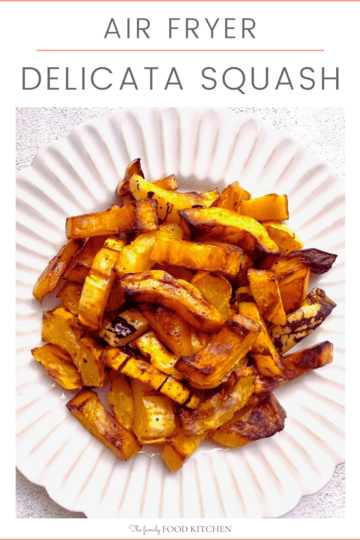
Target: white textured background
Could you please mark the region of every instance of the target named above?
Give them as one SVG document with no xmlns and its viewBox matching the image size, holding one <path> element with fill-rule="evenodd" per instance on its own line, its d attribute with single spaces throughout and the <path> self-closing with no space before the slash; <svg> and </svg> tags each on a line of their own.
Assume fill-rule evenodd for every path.
<svg viewBox="0 0 360 540">
<path fill-rule="evenodd" d="M 267 122 L 297 138 L 315 153 L 330 163 L 337 172 L 341 181 L 345 182 L 345 112 L 343 108 L 328 108 L 233 108 L 234 112 L 245 112 L 256 115 Z M 16 169 L 20 170 L 30 165 L 39 149 L 51 141 L 67 136 L 75 126 L 89 119 L 105 117 L 119 109 L 115 108 L 18 108 L 16 118 Z M 287 518 L 345 518 L 345 464 L 337 466 L 330 482 L 316 494 L 302 497 L 297 507 L 282 517 Z M 16 517 L 21 518 L 86 518 L 84 514 L 67 511 L 51 500 L 45 489 L 30 482 L 18 471 L 16 471 Z"/>
</svg>

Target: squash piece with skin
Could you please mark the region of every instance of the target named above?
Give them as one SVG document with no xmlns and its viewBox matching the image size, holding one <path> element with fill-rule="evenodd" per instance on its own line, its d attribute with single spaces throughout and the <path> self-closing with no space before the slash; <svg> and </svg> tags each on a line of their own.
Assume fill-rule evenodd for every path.
<svg viewBox="0 0 360 540">
<path fill-rule="evenodd" d="M 274 272 L 270 270 L 265 270 L 249 269 L 247 274 L 251 291 L 260 312 L 264 319 L 275 324 L 282 325 L 286 323 L 286 316 L 282 302 L 278 281 Z"/>
<path fill-rule="evenodd" d="M 197 205 L 201 205 L 205 207 L 209 207 L 219 199 L 219 194 L 217 190 L 201 193 L 194 192 L 182 193 L 171 191 L 161 188 L 137 175 L 134 175 L 130 181 L 130 189 L 135 199 L 139 201 L 149 198 L 157 203 L 158 214 L 159 218 L 168 222 L 180 223 L 179 211 Z"/>
<path fill-rule="evenodd" d="M 110 236 L 105 242 L 104 246 L 97 254 L 94 259 L 92 266 L 85 280 L 80 299 L 79 306 L 79 320 L 83 325 L 95 330 L 99 330 L 105 310 L 116 276 L 114 268 L 121 250 L 125 245 L 125 241 Z"/>
<path fill-rule="evenodd" d="M 83 384 L 80 373 L 75 366 L 70 356 L 66 352 L 56 345 L 51 344 L 47 344 L 40 347 L 34 348 L 31 352 L 36 360 L 43 365 L 50 377 L 56 382 L 64 388 L 68 390 L 76 390 L 82 388 Z"/>
<path fill-rule="evenodd" d="M 214 388 L 227 379 L 232 371 L 241 359 L 243 359 L 250 350 L 258 335 L 261 329 L 257 323 L 239 314 L 229 318 L 218 333 L 213 336 L 208 344 L 197 353 L 186 357 L 181 357 L 178 361 L 175 366 L 177 370 L 184 374 L 184 377 L 192 383 L 202 388 Z"/>
<path fill-rule="evenodd" d="M 140 234 L 128 245 L 123 248 L 116 264 L 115 265 L 115 270 L 118 276 L 121 277 L 127 274 L 141 272 L 149 270 L 156 264 L 151 258 L 151 254 L 154 247 L 155 243 L 158 238 L 166 238 L 172 241 L 176 239 L 182 240 L 183 236 L 183 231 L 179 225 L 175 224 L 162 224 L 158 230 Z"/>
<path fill-rule="evenodd" d="M 33 296 L 41 303 L 45 295 L 53 291 L 56 287 L 60 279 L 70 264 L 73 258 L 80 248 L 82 244 L 80 240 L 69 240 L 60 250 L 54 258 L 50 262 L 38 279 L 33 289 Z"/>
<path fill-rule="evenodd" d="M 80 423 L 95 437 L 115 454 L 120 460 L 127 460 L 140 451 L 141 448 L 133 434 L 119 424 L 116 420 L 106 409 L 99 399 L 95 392 L 88 390 L 82 390 L 71 400 L 67 404 L 67 408 Z"/>
<path fill-rule="evenodd" d="M 149 270 L 151 271 L 134 274 L 129 274 L 121 278 L 121 284 L 127 298 L 139 302 L 154 302 L 168 308 L 172 309 L 187 321 L 191 325 L 196 329 L 206 333 L 213 333 L 219 330 L 223 324 L 223 318 L 216 308 L 209 304 L 194 286 L 185 281 L 176 279 L 166 272 L 158 270 Z"/>
<path fill-rule="evenodd" d="M 275 243 L 269 236 L 265 228 L 253 218 L 240 215 L 230 210 L 223 208 L 190 208 L 179 212 L 181 219 L 181 224 L 188 236 L 195 241 L 208 241 L 215 240 L 235 245 L 243 249 L 257 265 L 263 268 L 270 268 L 280 256 L 280 252 Z"/>
<path fill-rule="evenodd" d="M 84 329 L 78 327 L 78 318 L 63 307 L 59 307 L 54 310 L 43 313 L 43 322 L 42 337 L 43 341 L 51 343 L 60 347 L 68 353 L 79 371 L 81 375 L 84 385 L 88 386 L 101 387 L 105 379 L 105 371 L 104 366 L 99 358 L 103 349 L 89 336 L 84 336 Z"/>
<path fill-rule="evenodd" d="M 176 419 L 172 400 L 166 396 L 154 391 L 151 387 L 142 383 L 132 378 L 131 385 L 134 397 L 135 412 L 134 423 L 134 432 L 140 444 L 147 444 L 162 443 L 172 436 L 176 428 Z"/>
</svg>

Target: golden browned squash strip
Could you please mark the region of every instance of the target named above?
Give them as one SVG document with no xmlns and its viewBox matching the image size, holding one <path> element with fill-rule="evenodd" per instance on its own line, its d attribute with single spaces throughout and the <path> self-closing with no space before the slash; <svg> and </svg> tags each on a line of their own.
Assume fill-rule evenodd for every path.
<svg viewBox="0 0 360 540">
<path fill-rule="evenodd" d="M 310 271 L 316 274 L 321 274 L 325 273 L 330 270 L 336 259 L 337 255 L 322 251 L 314 248 L 302 250 L 292 252 L 287 254 L 283 259 L 287 261 L 296 261 L 305 265 L 310 269 Z"/>
<path fill-rule="evenodd" d="M 124 206 L 113 205 L 108 209 L 102 212 L 81 215 L 73 217 L 67 218 L 66 223 L 66 234 L 69 239 L 90 237 L 117 234 L 115 233 L 136 231 L 140 232 L 154 230 L 158 230 L 158 220 L 156 202 L 147 199 L 146 201 L 130 202 Z"/>
<path fill-rule="evenodd" d="M 204 270 L 223 274 L 227 276 L 234 277 L 238 274 L 243 253 L 240 248 L 226 244 L 218 245 L 204 244 L 166 238 L 157 238 L 151 253 L 151 260 L 154 264 L 167 265 L 171 265 L 188 268 L 195 270 Z"/>
<path fill-rule="evenodd" d="M 248 253 L 255 262 L 263 268 L 270 268 L 280 256 L 280 252 L 275 243 L 269 236 L 265 228 L 259 223 L 251 217 L 239 215 L 233 211 L 222 208 L 190 208 L 179 212 L 182 219 L 181 224 L 184 228 L 185 232 L 194 240 L 199 241 L 217 240 L 238 246 Z"/>
<path fill-rule="evenodd" d="M 306 349 L 286 355 L 281 358 L 281 362 L 283 377 L 287 382 L 309 371 L 320 368 L 332 362 L 333 356 L 333 345 L 328 341 L 326 341 Z"/>
<path fill-rule="evenodd" d="M 82 289 L 82 285 L 78 283 L 66 282 L 63 286 L 58 292 L 57 296 L 61 301 L 65 308 L 69 310 L 72 314 L 78 315 L 79 311 L 79 303 L 81 295 Z"/>
<path fill-rule="evenodd" d="M 118 183 L 115 194 L 120 197 L 129 193 L 129 184 L 131 177 L 135 174 L 143 177 L 145 176 L 141 167 L 141 158 L 136 158 L 131 162 L 127 165 L 125 172 L 125 176 L 123 180 Z"/>
<path fill-rule="evenodd" d="M 80 374 L 69 355 L 58 346 L 51 344 L 46 344 L 46 345 L 32 349 L 32 354 L 37 361 L 42 364 L 50 377 L 64 388 L 68 390 L 76 390 L 83 387 L 83 383 Z"/>
<path fill-rule="evenodd" d="M 197 435 L 186 436 L 183 429 L 180 429 L 176 434 L 171 437 L 164 446 L 161 453 L 161 456 L 164 462 L 171 471 L 175 473 L 181 468 L 184 463 L 196 450 L 207 436 L 207 432 Z"/>
<path fill-rule="evenodd" d="M 174 432 L 176 428 L 176 422 L 175 413 L 172 400 L 150 388 L 138 380 L 132 379 L 131 384 L 134 397 L 135 409 L 134 432 L 140 444 L 152 444 L 165 442 Z"/>
<path fill-rule="evenodd" d="M 292 251 L 297 250 L 301 250 L 304 244 L 300 239 L 287 225 L 274 221 L 267 221 L 262 223 L 262 224 L 266 229 L 271 239 L 275 242 L 279 249 L 282 255 L 284 255 Z"/>
<path fill-rule="evenodd" d="M 124 375 L 121 373 L 110 370 L 109 375 L 111 382 L 111 387 L 108 394 L 108 400 L 110 408 L 114 416 L 121 426 L 122 426 L 132 433 L 133 429 L 135 410 L 133 393 L 129 383 Z"/>
<path fill-rule="evenodd" d="M 99 359 L 102 351 L 102 347 L 89 337 L 83 336 L 84 330 L 77 328 L 78 318 L 63 307 L 59 307 L 52 311 L 45 312 L 43 315 L 43 324 L 42 337 L 43 341 L 51 343 L 60 347 L 69 354 L 81 375 L 84 385 L 89 386 L 102 387 L 105 377 L 105 371 L 104 366 Z"/>
<path fill-rule="evenodd" d="M 325 292 L 319 288 L 314 288 L 306 297 L 301 307 L 288 315 L 285 325 L 282 326 L 278 325 L 271 327 L 269 331 L 271 338 L 280 354 L 285 353 L 303 339 L 312 333 L 330 314 L 337 304 L 326 296 Z"/>
<path fill-rule="evenodd" d="M 129 273 L 135 273 L 150 270 L 155 264 L 151 259 L 151 255 L 156 239 L 163 237 L 171 239 L 183 239 L 183 231 L 178 224 L 163 224 L 157 231 L 153 231 L 141 234 L 122 250 L 115 267 L 116 274 L 121 277 Z"/>
<path fill-rule="evenodd" d="M 210 192 L 198 193 L 194 192 L 184 193 L 178 193 L 164 189 L 149 182 L 140 176 L 134 175 L 130 181 L 130 189 L 135 199 L 138 200 L 150 199 L 158 203 L 158 215 L 160 219 L 170 222 L 180 223 L 180 218 L 178 212 L 186 208 L 190 208 L 195 205 L 200 205 L 207 207 L 211 206 L 214 202 L 218 200 L 219 196 L 217 189 Z"/>
<path fill-rule="evenodd" d="M 286 316 L 282 302 L 279 286 L 275 273 L 270 270 L 263 270 L 249 269 L 247 274 L 251 291 L 260 312 L 265 320 L 275 324 L 282 325 L 286 323 Z"/>
<path fill-rule="evenodd" d="M 239 182 L 235 181 L 224 189 L 216 206 L 220 208 L 225 208 L 236 212 L 239 204 L 242 200 L 246 200 L 250 199 L 250 194 L 240 186 Z"/>
<path fill-rule="evenodd" d="M 165 177 L 154 182 L 152 183 L 155 185 L 160 188 L 172 191 L 176 191 L 178 189 L 179 185 L 176 179 L 175 175 L 170 175 Z"/>
<path fill-rule="evenodd" d="M 149 329 L 149 324 L 143 313 L 136 308 L 131 308 L 120 313 L 111 321 L 110 321 L 101 328 L 99 332 L 99 336 L 107 341 L 112 347 L 121 347 L 134 340 Z"/>
<path fill-rule="evenodd" d="M 242 409 L 236 412 L 233 418 L 220 427 L 211 434 L 213 441 L 223 446 L 232 448 L 243 446 L 248 443 L 257 440 L 270 437 L 284 429 L 285 423 L 286 413 L 274 395 L 270 394 L 263 399 L 260 403 L 250 406 L 246 406 Z"/>
<path fill-rule="evenodd" d="M 81 240 L 69 240 L 60 250 L 54 258 L 50 262 L 38 279 L 34 287 L 33 292 L 34 297 L 40 302 L 43 300 L 44 296 L 55 289 L 61 277 L 77 252 L 81 246 Z"/>
<path fill-rule="evenodd" d="M 164 373 L 168 374 L 179 380 L 183 379 L 182 374 L 175 369 L 175 365 L 178 359 L 178 357 L 170 352 L 157 337 L 154 331 L 149 331 L 136 339 L 135 343 L 141 353 L 144 357 L 149 359 L 152 365 Z"/>
<path fill-rule="evenodd" d="M 206 300 L 215 307 L 221 314 L 224 320 L 225 321 L 233 315 L 234 313 L 230 306 L 230 302 L 232 297 L 232 288 L 230 283 L 224 276 L 216 276 L 204 271 L 200 271 L 196 273 L 191 282 L 201 293 Z"/>
<path fill-rule="evenodd" d="M 239 307 L 239 313 L 259 324 L 261 330 L 251 348 L 251 354 L 256 364 L 258 371 L 265 376 L 274 377 L 278 377 L 282 375 L 279 353 L 277 352 L 268 332 L 267 327 L 259 312 L 257 305 L 253 302 L 240 302 Z"/>
<path fill-rule="evenodd" d="M 121 250 L 125 246 L 125 241 L 115 238 L 110 237 L 105 241 L 104 246 L 97 254 L 94 259 L 92 266 L 85 280 L 79 304 L 79 317 L 81 324 L 95 330 L 99 329 L 116 275 L 114 271 L 114 266 Z"/>
<path fill-rule="evenodd" d="M 199 404 L 196 410 L 192 411 L 180 410 L 180 416 L 185 435 L 198 435 L 206 431 L 213 430 L 229 420 L 234 416 L 235 412 L 244 407 L 252 394 L 254 389 L 254 376 L 242 377 L 238 378 L 235 371 L 229 379 L 218 392 L 208 399 Z"/>
<path fill-rule="evenodd" d="M 261 197 L 248 200 L 244 200 L 240 201 L 237 210 L 239 214 L 248 216 L 258 221 L 267 221 L 271 220 L 282 221 L 289 219 L 288 204 L 288 200 L 286 195 L 269 194 Z"/>
<path fill-rule="evenodd" d="M 174 311 L 157 304 L 145 303 L 141 303 L 140 308 L 153 329 L 162 342 L 178 357 L 188 355 L 196 352 L 202 348 L 208 342 L 204 339 L 208 336 L 196 331 L 185 322 L 186 321 Z"/>
<path fill-rule="evenodd" d="M 71 400 L 67 404 L 68 409 L 83 426 L 87 430 L 103 444 L 108 448 L 121 460 L 127 460 L 140 451 L 141 447 L 134 436 L 128 430 L 121 426 L 111 414 L 107 411 L 95 392 L 88 390 L 82 390 Z"/>
<path fill-rule="evenodd" d="M 174 310 L 176 312 L 195 328 L 207 333 L 213 333 L 219 330 L 223 323 L 223 318 L 216 308 L 212 306 L 206 301 L 198 290 L 192 285 L 185 281 L 176 279 L 166 272 L 158 270 L 149 270 L 151 271 L 134 274 L 124 276 L 121 280 L 121 284 L 127 297 L 132 300 L 139 302 L 154 302 Z"/>
<path fill-rule="evenodd" d="M 98 236 L 87 239 L 82 248 L 78 251 L 76 255 L 73 259 L 72 264 L 68 267 L 63 275 L 63 278 L 69 281 L 79 283 L 83 283 L 90 269 L 96 254 L 103 246 L 107 236 Z"/>
<path fill-rule="evenodd" d="M 289 313 L 299 308 L 302 304 L 306 296 L 309 285 L 310 277 L 310 269 L 305 266 L 302 266 L 297 268 L 293 267 L 282 273 L 281 275 L 277 274 L 277 278 L 281 297 L 285 313 Z"/>
<path fill-rule="evenodd" d="M 201 401 L 192 391 L 179 381 L 168 375 L 162 372 L 144 360 L 140 360 L 131 356 L 116 348 L 110 347 L 103 352 L 102 360 L 107 366 L 117 370 L 131 378 L 136 379 L 151 386 L 155 390 L 167 396 L 177 402 L 190 408 L 195 408 Z"/>
<path fill-rule="evenodd" d="M 185 377 L 194 384 L 204 388 L 214 388 L 227 379 L 231 371 L 239 361 L 248 353 L 261 329 L 259 325 L 253 321 L 239 314 L 229 318 L 219 332 L 210 341 L 206 346 L 197 353 L 186 357 L 181 357 L 178 361 L 175 366 L 177 370 L 184 374 Z"/>
<path fill-rule="evenodd" d="M 300 376 L 312 370 L 320 368 L 332 362 L 333 356 L 333 346 L 330 342 L 326 341 L 299 351 L 295 353 L 291 353 L 280 358 L 282 377 L 278 379 L 266 377 L 260 374 L 256 374 L 254 382 L 254 394 L 259 395 L 263 395 L 273 391 L 276 388 L 295 378 Z M 249 374 L 247 367 L 246 370 L 242 370 L 244 374 Z"/>
<path fill-rule="evenodd" d="M 141 161 L 139 157 L 130 163 L 126 168 L 124 180 L 120 181 L 116 189 L 116 193 L 120 198 L 129 193 L 130 189 L 130 185 L 129 185 L 131 177 L 135 174 L 141 177 L 146 178 L 141 167 Z M 178 188 L 178 184 L 174 175 L 170 175 L 154 182 L 154 184 L 164 189 L 172 190 L 174 191 Z"/>
</svg>

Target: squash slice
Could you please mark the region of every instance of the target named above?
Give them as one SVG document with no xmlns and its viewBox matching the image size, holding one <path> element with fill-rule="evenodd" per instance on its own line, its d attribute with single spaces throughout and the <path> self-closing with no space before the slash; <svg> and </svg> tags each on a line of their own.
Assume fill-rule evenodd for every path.
<svg viewBox="0 0 360 540">
<path fill-rule="evenodd" d="M 33 289 L 33 296 L 41 303 L 44 297 L 44 296 L 55 289 L 61 277 L 71 263 L 73 258 L 82 245 L 80 240 L 69 240 L 60 250 L 54 258 L 50 262 L 38 279 Z"/>
<path fill-rule="evenodd" d="M 121 284 L 127 298 L 139 302 L 154 302 L 162 305 L 175 311 L 196 329 L 200 330 L 207 333 L 213 333 L 219 330 L 223 323 L 223 318 L 216 308 L 210 305 L 196 288 L 192 285 L 185 281 L 176 279 L 166 272 L 159 270 L 149 270 L 151 271 L 127 275 L 121 278 Z"/>
<path fill-rule="evenodd" d="M 138 201 L 130 202 L 124 206 L 113 205 L 108 209 L 102 212 L 81 215 L 73 217 L 67 218 L 66 223 L 66 234 L 69 239 L 90 237 L 106 235 L 111 235 L 122 232 L 158 230 L 158 225 L 157 206 L 155 201 L 147 200 L 145 201 Z"/>
<path fill-rule="evenodd" d="M 188 235 L 195 241 L 206 241 L 217 240 L 238 246 L 248 253 L 254 261 L 263 268 L 270 268 L 280 256 L 280 252 L 275 243 L 268 235 L 266 230 L 262 225 L 252 218 L 247 216 L 241 216 L 230 210 L 223 208 L 193 208 L 180 211 L 180 215 L 182 219 L 181 224 Z"/>
<path fill-rule="evenodd" d="M 115 418 L 109 413 L 99 399 L 95 392 L 88 390 L 81 390 L 74 398 L 67 403 L 67 408 L 82 425 L 86 429 L 103 444 L 115 454 L 120 460 L 127 460 L 140 451 L 141 447 L 134 436 L 117 422 Z"/>
<path fill-rule="evenodd" d="M 235 315 L 228 320 L 217 334 L 213 336 L 208 344 L 197 353 L 186 357 L 181 357 L 175 365 L 176 369 L 182 373 L 191 383 L 204 388 L 214 388 L 228 378 L 232 370 L 240 360 L 244 358 L 251 348 L 257 337 L 261 329 L 257 323 L 241 315 Z"/>
<path fill-rule="evenodd" d="M 217 190 L 201 193 L 192 192 L 186 193 L 180 193 L 164 189 L 149 182 L 140 176 L 134 175 L 130 181 L 130 189 L 133 195 L 136 200 L 143 200 L 148 198 L 157 202 L 158 214 L 159 218 L 168 222 L 180 223 L 179 211 L 197 205 L 208 207 L 215 203 L 219 198 L 219 194 Z"/>
</svg>

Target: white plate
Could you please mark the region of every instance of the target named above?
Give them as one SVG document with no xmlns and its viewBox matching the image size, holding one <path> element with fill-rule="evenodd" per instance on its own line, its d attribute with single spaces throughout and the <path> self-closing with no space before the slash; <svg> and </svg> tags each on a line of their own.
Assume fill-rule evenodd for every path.
<svg viewBox="0 0 360 540">
<path fill-rule="evenodd" d="M 65 139 L 53 142 L 39 152 L 32 166 L 18 173 L 17 186 L 17 463 L 20 471 L 33 482 L 44 486 L 55 501 L 69 510 L 82 511 L 89 517 L 165 518 L 230 517 L 274 517 L 284 514 L 296 505 L 302 495 L 316 492 L 330 479 L 335 466 L 344 459 L 344 192 L 334 171 L 297 141 L 253 117 L 224 110 L 174 109 L 126 109 L 104 120 L 85 122 Z M 141 453 L 126 464 L 120 461 L 96 440 L 68 413 L 65 404 L 72 394 L 55 385 L 31 356 L 30 349 L 40 344 L 42 311 L 50 304 L 40 306 L 32 297 L 32 288 L 39 274 L 65 241 L 64 224 L 67 216 L 106 208 L 112 200 L 116 184 L 123 176 L 126 165 L 135 157 L 141 157 L 143 168 L 150 181 L 175 172 L 183 190 L 221 188 L 237 179 L 254 196 L 275 192 L 288 194 L 291 220 L 289 224 L 305 242 L 305 247 L 315 247 L 339 254 L 332 271 L 314 279 L 338 305 L 334 312 L 314 334 L 301 343 L 301 347 L 326 340 L 334 342 L 334 363 L 280 388 L 276 393 L 287 414 L 285 430 L 270 439 L 259 441 L 238 449 L 223 449 L 210 444 L 202 445 L 176 476 L 168 471 L 157 454 Z"/>
</svg>

